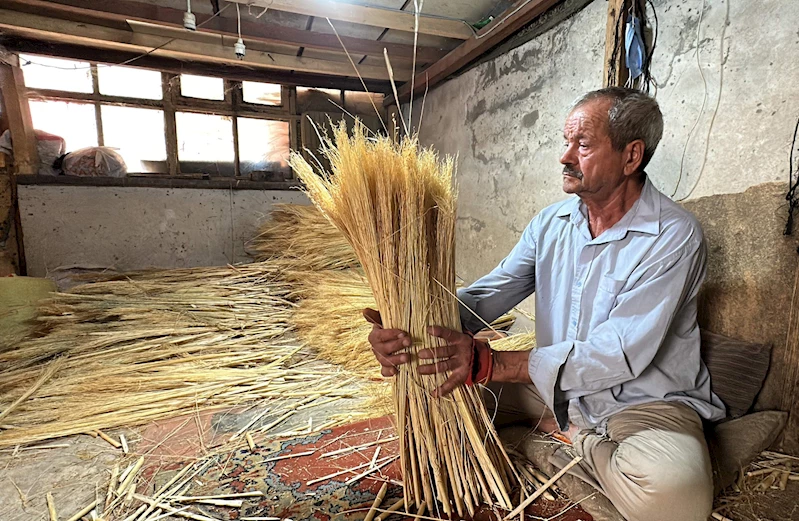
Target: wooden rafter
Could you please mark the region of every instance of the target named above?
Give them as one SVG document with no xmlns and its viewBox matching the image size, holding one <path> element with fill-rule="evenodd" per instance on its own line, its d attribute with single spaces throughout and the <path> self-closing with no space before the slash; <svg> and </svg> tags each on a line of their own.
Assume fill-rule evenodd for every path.
<svg viewBox="0 0 799 521">
<path fill-rule="evenodd" d="M 414 92 L 411 94 L 411 82 L 406 83 L 399 88 L 398 93 L 400 103 L 409 100 L 411 95 L 417 96 L 423 93 L 426 88 L 433 87 L 461 69 L 512 35 L 561 0 L 519 0 L 479 32 L 477 36 L 464 42 L 444 57 L 416 75 L 414 82 Z M 393 97 L 386 97 L 384 103 L 388 105 L 394 103 Z"/>
<path fill-rule="evenodd" d="M 413 32 L 415 19 L 414 13 L 328 0 L 228 0 L 236 3 L 261 7 L 298 14 L 378 27 Z M 466 22 L 421 15 L 419 22 L 419 33 L 465 40 L 472 38 L 473 32 Z"/>
<path fill-rule="evenodd" d="M 3 8 L 66 20 L 110 27 L 125 30 L 127 19 L 177 26 L 182 26 L 183 10 L 128 0 L 2 0 Z M 338 52 L 342 51 L 341 44 L 335 35 L 308 31 L 266 22 L 254 22 L 245 18 L 241 22 L 242 37 L 265 44 L 294 46 Z M 410 60 L 413 55 L 413 45 L 381 42 L 366 39 L 341 36 L 342 41 L 349 52 L 358 55 L 382 57 L 384 47 L 392 57 Z M 209 21 L 210 15 L 195 13 L 198 24 L 203 25 L 198 31 L 231 36 L 237 34 L 236 19 L 216 17 Z M 446 54 L 447 48 L 420 46 L 417 50 L 417 59 L 422 63 L 434 62 Z"/>
<path fill-rule="evenodd" d="M 354 74 L 346 63 L 300 57 L 258 50 L 256 41 L 243 59 L 237 59 L 233 52 L 232 41 L 228 42 L 215 37 L 214 43 L 196 40 L 207 37 L 199 33 L 190 33 L 176 29 L 175 37 L 161 36 L 86 24 L 77 24 L 62 20 L 24 13 L 0 9 L 0 28 L 4 33 L 28 39 L 70 44 L 87 45 L 105 49 L 136 51 L 149 54 L 194 61 L 252 67 L 262 69 L 292 70 L 336 76 L 350 76 Z M 386 80 L 388 75 L 384 67 L 362 65 L 358 70 L 364 78 Z M 405 79 L 410 77 L 408 68 L 394 72 Z M 189 34 L 189 39 L 177 37 Z"/>
<path fill-rule="evenodd" d="M 125 63 L 129 66 L 158 70 L 178 74 L 183 73 L 201 75 L 220 76 L 228 79 L 266 82 L 287 85 L 352 90 L 364 90 L 361 82 L 356 78 L 305 73 L 293 71 L 258 69 L 232 64 L 212 64 L 181 60 L 160 56 L 144 55 L 140 52 L 108 49 L 98 49 L 94 47 L 74 44 L 56 43 L 41 40 L 9 37 L 3 41 L 5 48 L 13 51 L 109 64 Z M 387 81 L 365 79 L 366 87 L 373 92 L 386 93 L 390 91 L 390 85 Z"/>
</svg>

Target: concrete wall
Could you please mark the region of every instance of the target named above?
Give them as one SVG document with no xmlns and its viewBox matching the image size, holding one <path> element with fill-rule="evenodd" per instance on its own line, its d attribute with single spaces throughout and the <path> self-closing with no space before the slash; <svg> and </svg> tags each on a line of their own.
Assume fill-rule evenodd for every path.
<svg viewBox="0 0 799 521">
<path fill-rule="evenodd" d="M 708 0 L 700 18 L 701 0 L 654 0 L 660 26 L 652 70 L 665 120 L 664 138 L 647 171 L 657 187 L 693 210 L 705 228 L 710 248 L 708 277 L 701 299 L 700 324 L 712 331 L 751 341 L 773 343 L 772 368 L 756 407 L 793 409 L 791 423 L 782 448 L 799 454 L 799 407 L 791 397 L 799 395 L 799 379 L 791 368 L 799 364 L 796 340 L 786 340 L 797 266 L 796 239 L 781 236 L 788 213 L 783 195 L 787 189 L 789 147 L 799 107 L 799 61 L 794 59 L 799 49 L 799 4 L 794 0 L 735 1 Z M 530 219 L 544 207 L 566 197 L 561 190 L 559 157 L 562 150 L 562 125 L 572 101 L 586 91 L 601 87 L 607 3 L 597 0 L 520 47 L 475 67 L 428 93 L 419 138 L 444 153 L 458 154 L 459 210 L 457 245 L 458 274 L 470 282 L 493 268 L 512 247 Z M 414 106 L 414 125 L 418 125 L 420 102 Z M 532 311 L 532 304 L 526 301 L 522 307 Z"/>
<path fill-rule="evenodd" d="M 211 266 L 247 260 L 243 244 L 255 235 L 257 226 L 275 203 L 308 204 L 307 198 L 299 190 L 279 191 L 142 188 L 81 187 L 21 185 L 19 189 L 19 201 L 29 276 L 44 276 L 57 267 L 113 268 L 127 270 L 155 267 Z"/>
<path fill-rule="evenodd" d="M 701 0 L 655 0 L 660 29 L 652 68 L 666 125 L 663 141 L 648 170 L 655 184 L 668 195 L 675 193 L 677 199 L 741 191 L 764 182 L 787 179 L 787 155 L 799 97 L 799 62 L 793 58 L 799 49 L 799 3 L 792 0 L 737 2 L 730 0 L 707 0 L 700 29 L 699 59 L 707 88 L 707 97 L 696 62 L 696 42 Z M 565 197 L 560 188 L 560 164 L 562 126 L 571 101 L 584 92 L 601 86 L 607 2 L 595 0 L 581 11 L 531 41 L 432 90 L 426 100 L 420 138 L 445 153 L 458 154 L 458 176 L 460 185 L 459 274 L 470 281 L 492 268 L 511 247 L 531 217 L 547 205 Z M 416 102 L 414 126 L 421 103 Z"/>
</svg>

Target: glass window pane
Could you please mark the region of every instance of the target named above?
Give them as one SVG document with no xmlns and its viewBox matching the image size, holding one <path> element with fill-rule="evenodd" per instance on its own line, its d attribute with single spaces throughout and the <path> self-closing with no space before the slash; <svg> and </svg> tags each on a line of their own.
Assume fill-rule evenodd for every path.
<svg viewBox="0 0 799 521">
<path fill-rule="evenodd" d="M 101 110 L 105 146 L 116 148 L 125 160 L 129 172 L 166 172 L 165 122 L 163 110 L 102 105 Z"/>
<path fill-rule="evenodd" d="M 289 171 L 287 160 L 289 155 L 290 147 L 288 122 L 247 118 L 239 117 L 238 122 L 240 173 L 246 175 L 255 171 L 273 172 L 278 171 Z"/>
<path fill-rule="evenodd" d="M 90 104 L 55 101 L 44 101 L 30 100 L 29 104 L 34 128 L 65 138 L 67 152 L 71 152 L 81 148 L 98 145 L 95 112 L 94 106 Z"/>
<path fill-rule="evenodd" d="M 282 104 L 281 93 L 281 86 L 276 84 L 271 84 L 248 81 L 242 81 L 243 97 L 243 101 L 250 103 L 278 106 Z"/>
<path fill-rule="evenodd" d="M 218 78 L 185 74 L 181 74 L 181 93 L 183 96 L 203 99 L 216 100 L 225 100 L 224 86 L 224 79 Z"/>
<path fill-rule="evenodd" d="M 92 93 L 93 89 L 90 64 L 86 62 L 32 55 L 20 54 L 19 58 L 24 80 L 25 86 L 31 88 L 51 89 L 71 92 Z"/>
<path fill-rule="evenodd" d="M 157 71 L 127 67 L 98 65 L 98 78 L 100 94 L 158 100 L 162 98 L 161 73 Z"/>
<path fill-rule="evenodd" d="M 221 162 L 233 162 L 234 158 L 232 119 L 226 116 L 177 112 L 176 117 L 178 144 L 178 156 L 180 161 Z"/>
</svg>

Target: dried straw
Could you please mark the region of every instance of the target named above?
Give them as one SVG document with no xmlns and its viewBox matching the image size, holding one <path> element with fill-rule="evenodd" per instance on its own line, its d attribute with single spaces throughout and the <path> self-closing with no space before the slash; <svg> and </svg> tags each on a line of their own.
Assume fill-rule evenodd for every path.
<svg viewBox="0 0 799 521">
<path fill-rule="evenodd" d="M 452 184 L 452 159 L 440 162 L 433 151 L 419 149 L 417 141 L 410 139 L 397 143 L 383 137 L 368 139 L 363 126 L 357 122 L 350 138 L 343 124 L 334 131 L 335 142 L 326 139 L 324 152 L 331 165 L 332 173 L 317 172 L 298 154 L 292 154 L 291 165 L 305 184 L 312 200 L 344 234 L 355 250 L 372 289 L 385 326 L 408 331 L 415 342 L 409 351 L 415 355 L 422 348 L 442 345 L 441 341 L 428 335 L 425 330 L 432 324 L 459 329 L 458 305 L 455 297 L 454 248 L 455 196 Z M 417 370 L 418 359 L 413 355 L 411 364 L 403 364 L 394 380 L 394 395 L 406 504 L 440 504 L 446 514 L 473 512 L 480 501 L 510 509 L 510 481 L 517 479 L 487 414 L 478 391 L 472 387 L 459 387 L 449 397 L 435 398 L 431 392 L 444 382 L 446 375 L 420 376 Z"/>
<path fill-rule="evenodd" d="M 246 244 L 246 250 L 257 261 L 278 260 L 296 270 L 314 271 L 321 270 L 355 268 L 359 266 L 355 253 L 342 234 L 326 220 L 324 216 L 313 206 L 279 204 L 271 212 L 271 218 L 260 229 L 258 235 Z"/>
<path fill-rule="evenodd" d="M 0 448 L 63 436 L 123 426 L 134 426 L 158 419 L 193 412 L 198 408 L 228 406 L 267 398 L 287 405 L 316 392 L 319 402 L 360 385 L 342 376 L 341 370 L 323 362 L 285 334 L 292 332 L 291 318 L 295 305 L 289 298 L 293 288 L 280 277 L 281 268 L 270 263 L 258 263 L 244 266 L 153 271 L 117 275 L 58 294 L 43 304 L 38 320 L 48 333 L 0 351 L 0 410 L 10 411 L 3 422 L 18 428 L 0 430 Z M 33 385 L 57 356 L 59 369 L 37 386 Z M 16 397 L 35 387 L 32 397 L 11 408 Z"/>
</svg>

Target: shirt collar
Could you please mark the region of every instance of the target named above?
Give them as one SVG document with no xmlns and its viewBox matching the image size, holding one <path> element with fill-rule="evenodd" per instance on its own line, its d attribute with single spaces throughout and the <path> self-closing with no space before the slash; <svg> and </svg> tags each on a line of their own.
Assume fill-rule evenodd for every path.
<svg viewBox="0 0 799 521">
<path fill-rule="evenodd" d="M 657 235 L 660 231 L 660 194 L 646 175 L 645 183 L 640 196 L 633 206 L 621 220 L 599 237 L 595 238 L 592 242 L 599 244 L 624 238 L 629 231 L 633 231 L 653 235 Z M 587 222 L 584 212 L 584 206 L 579 197 L 571 197 L 556 211 L 556 217 L 569 217 L 570 222 L 578 228 L 585 227 L 585 232 L 590 237 L 587 227 Z"/>
</svg>

